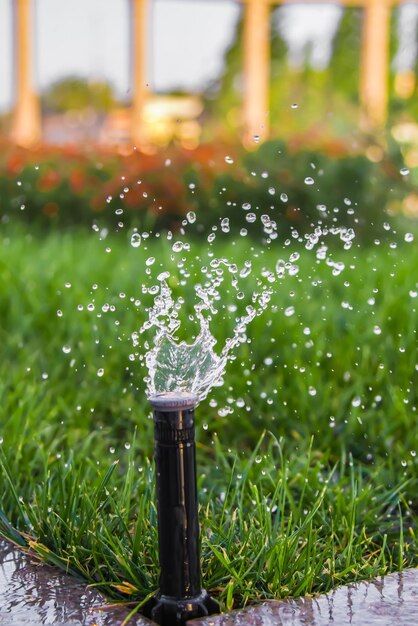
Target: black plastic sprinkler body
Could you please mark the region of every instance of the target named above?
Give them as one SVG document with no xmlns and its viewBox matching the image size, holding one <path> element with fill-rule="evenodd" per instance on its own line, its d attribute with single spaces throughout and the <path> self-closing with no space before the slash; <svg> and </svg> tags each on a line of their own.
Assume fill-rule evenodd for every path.
<svg viewBox="0 0 418 626">
<path fill-rule="evenodd" d="M 141 613 L 163 626 L 184 625 L 189 619 L 221 612 L 219 606 L 201 586 L 198 510 L 196 474 L 194 420 L 194 409 L 198 400 L 195 394 L 168 392 L 151 396 L 149 400 L 154 410 L 155 456 L 159 542 L 160 576 L 160 588 L 156 596 L 144 605 Z"/>
</svg>

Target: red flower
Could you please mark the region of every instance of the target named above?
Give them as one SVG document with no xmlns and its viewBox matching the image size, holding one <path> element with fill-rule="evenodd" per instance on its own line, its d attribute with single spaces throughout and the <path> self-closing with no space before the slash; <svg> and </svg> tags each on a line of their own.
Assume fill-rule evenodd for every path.
<svg viewBox="0 0 418 626">
<path fill-rule="evenodd" d="M 72 189 L 76 193 L 80 193 L 83 189 L 85 185 L 86 179 L 84 171 L 80 169 L 74 169 L 70 174 L 69 179 L 69 183 Z"/>
<path fill-rule="evenodd" d="M 61 181 L 60 175 L 54 170 L 47 170 L 39 179 L 37 185 L 38 190 L 42 192 L 47 192 L 57 187 Z"/>
<path fill-rule="evenodd" d="M 59 212 L 59 207 L 57 203 L 55 202 L 48 202 L 43 206 L 42 211 L 47 217 L 53 218 L 57 216 Z"/>
<path fill-rule="evenodd" d="M 11 175 L 15 175 L 20 174 L 23 169 L 25 165 L 23 155 L 20 153 L 14 153 L 9 156 L 6 165 L 6 169 L 7 173 Z"/>
</svg>

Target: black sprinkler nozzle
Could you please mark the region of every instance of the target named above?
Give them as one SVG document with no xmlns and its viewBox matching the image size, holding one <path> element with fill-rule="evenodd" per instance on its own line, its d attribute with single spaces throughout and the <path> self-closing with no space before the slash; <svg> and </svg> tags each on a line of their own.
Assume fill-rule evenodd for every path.
<svg viewBox="0 0 418 626">
<path fill-rule="evenodd" d="M 154 411 L 155 456 L 160 570 L 160 588 L 156 595 L 141 608 L 143 614 L 162 626 L 184 625 L 190 619 L 221 612 L 219 605 L 201 586 L 198 510 L 196 471 L 194 420 L 194 409 L 199 399 L 195 395 L 187 393 L 168 392 L 153 395 L 149 399 Z"/>
</svg>

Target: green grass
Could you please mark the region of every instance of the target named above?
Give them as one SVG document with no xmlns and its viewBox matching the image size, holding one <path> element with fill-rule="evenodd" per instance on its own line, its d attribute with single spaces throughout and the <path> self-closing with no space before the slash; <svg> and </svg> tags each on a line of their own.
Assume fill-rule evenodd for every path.
<svg viewBox="0 0 418 626">
<path fill-rule="evenodd" d="M 342 251 L 335 247 L 334 257 L 347 265 L 339 277 L 307 250 L 302 255 L 299 274 L 274 285 L 273 305 L 248 328 L 248 339 L 236 352 L 236 360 L 228 366 L 223 387 L 215 388 L 197 411 L 198 468 L 204 586 L 220 599 L 224 608 L 238 607 L 265 598 L 296 596 L 418 564 L 417 553 L 417 357 L 418 252 L 412 243 L 395 248 L 385 244 L 373 249 Z M 3 227 L 0 244 L 0 438 L 0 532 L 30 551 L 97 586 L 113 598 L 138 602 L 158 587 L 157 533 L 152 458 L 153 437 L 150 410 L 144 397 L 144 371 L 139 362 L 130 362 L 131 333 L 140 327 L 152 298 L 142 293 L 146 257 L 156 256 L 153 273 L 173 267 L 169 249 L 156 240 L 134 249 L 121 234 L 101 242 L 93 233 L 71 232 L 41 236 Z M 257 267 L 273 268 L 278 257 L 285 254 L 281 245 L 249 251 L 246 239 L 234 244 L 224 239 L 215 252 L 241 262 L 250 256 Z M 233 295 L 225 285 L 214 329 L 220 347 L 233 328 L 233 315 L 220 307 L 233 304 Z M 181 286 L 173 276 L 172 289 L 185 297 L 185 320 L 193 305 L 192 279 Z M 256 284 L 255 273 L 246 280 L 243 307 Z M 196 329 L 187 322 L 183 336 L 191 336 Z M 115 311 L 101 312 L 105 302 L 115 306 Z M 283 312 L 292 305 L 296 312 L 288 318 Z M 207 251 L 198 246 L 204 265 Z M 86 310 L 94 299 L 95 311 Z"/>
</svg>

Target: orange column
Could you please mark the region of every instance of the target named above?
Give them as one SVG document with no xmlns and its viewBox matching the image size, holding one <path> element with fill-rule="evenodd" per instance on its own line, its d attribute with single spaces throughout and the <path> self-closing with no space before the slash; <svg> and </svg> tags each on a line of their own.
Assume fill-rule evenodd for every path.
<svg viewBox="0 0 418 626">
<path fill-rule="evenodd" d="M 146 137 L 144 115 L 144 106 L 148 95 L 147 74 L 147 67 L 148 57 L 147 53 L 149 22 L 148 18 L 149 6 L 149 0 L 132 0 L 132 48 L 133 60 L 132 65 L 133 69 L 132 84 L 133 97 L 132 100 L 131 137 L 133 144 L 139 146 L 145 143 Z"/>
<path fill-rule="evenodd" d="M 21 146 L 31 147 L 41 139 L 41 120 L 39 102 L 33 89 L 32 80 L 33 51 L 32 32 L 32 0 L 14 0 L 14 15 L 15 25 L 14 29 L 15 49 L 15 84 L 16 102 L 12 130 L 12 139 Z"/>
<path fill-rule="evenodd" d="M 244 94 L 243 111 L 244 143 L 249 146 L 254 145 L 254 137 L 262 139 L 268 135 L 269 83 L 270 53 L 270 0 L 245 0 L 244 15 L 244 32 L 243 36 L 244 54 Z"/>
<path fill-rule="evenodd" d="M 360 96 L 361 104 L 367 121 L 373 126 L 382 126 L 386 120 L 388 95 L 388 80 L 390 8 L 387 0 L 368 0 L 364 6 L 361 75 Z"/>
</svg>

